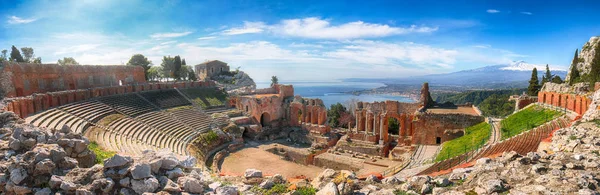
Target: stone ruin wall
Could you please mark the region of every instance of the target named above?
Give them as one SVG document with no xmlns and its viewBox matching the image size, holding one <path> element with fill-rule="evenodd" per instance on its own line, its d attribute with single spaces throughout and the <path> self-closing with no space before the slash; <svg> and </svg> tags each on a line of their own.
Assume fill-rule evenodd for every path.
<svg viewBox="0 0 600 195">
<path fill-rule="evenodd" d="M 274 93 L 264 94 L 260 93 L 235 97 L 234 103 L 236 108 L 243 111 L 247 113 L 251 116 L 252 120 L 257 123 L 261 123 L 261 117 L 265 112 L 269 117 L 269 121 L 270 125 L 275 127 L 279 126 L 286 125 L 282 119 L 286 119 L 286 108 L 284 105 L 286 98 L 292 97 L 294 93 L 293 86 L 289 85 L 276 85 L 266 90 L 258 90 L 261 91 L 265 91 L 276 92 Z"/>
<path fill-rule="evenodd" d="M 318 99 L 303 98 L 299 96 L 295 96 L 293 102 L 290 103 L 289 120 L 291 126 L 296 126 L 315 134 L 321 135 L 325 134 L 330 131 L 330 126 L 326 124 L 327 122 L 327 109 L 323 104 L 322 100 Z"/>
<path fill-rule="evenodd" d="M 562 93 L 554 92 L 540 91 L 537 98 L 537 102 L 555 106 L 567 109 L 576 113 L 580 116 L 584 114 L 588 109 L 589 105 L 592 103 L 592 99 L 586 95 L 582 95 Z"/>
<path fill-rule="evenodd" d="M 381 144 L 388 143 L 390 137 L 388 133 L 388 118 L 396 118 L 400 125 L 399 133 L 401 137 L 411 136 L 414 131 L 413 121 L 414 113 L 422 106 L 418 103 L 406 103 L 388 100 L 384 102 L 375 102 L 371 103 L 365 102 L 357 102 L 357 108 L 355 111 L 356 125 L 353 132 L 349 133 L 349 137 L 352 139 L 358 139 L 358 140 Z"/>
<path fill-rule="evenodd" d="M 54 92 L 42 93 L 38 93 L 31 95 L 22 97 L 8 98 L 4 100 L 5 106 L 5 110 L 14 112 L 22 118 L 56 107 L 80 101 L 84 101 L 98 97 L 123 94 L 137 92 L 164 89 L 180 88 L 201 87 L 213 87 L 217 85 L 212 81 L 203 82 L 201 81 L 197 81 L 193 82 L 160 83 L 150 83 L 108 87 L 99 87 L 87 89 L 82 89 Z"/>
<path fill-rule="evenodd" d="M 85 89 L 92 88 L 124 85 L 146 83 L 144 71 L 142 67 L 136 66 L 111 65 L 107 66 L 78 65 L 72 66 L 62 66 L 55 64 L 33 64 L 17 63 L 7 62 L 3 70 L 3 74 L 8 75 L 11 84 L 5 86 L 8 86 L 6 97 L 12 97 L 27 96 L 36 93 L 41 93 L 70 90 Z"/>
<path fill-rule="evenodd" d="M 465 114 L 442 114 L 424 113 L 416 116 L 415 127 L 415 131 L 412 137 L 412 144 L 436 145 L 462 136 L 465 128 L 472 126 L 485 121 L 484 117 Z M 441 138 L 440 143 L 437 143 L 437 137 Z"/>
</svg>

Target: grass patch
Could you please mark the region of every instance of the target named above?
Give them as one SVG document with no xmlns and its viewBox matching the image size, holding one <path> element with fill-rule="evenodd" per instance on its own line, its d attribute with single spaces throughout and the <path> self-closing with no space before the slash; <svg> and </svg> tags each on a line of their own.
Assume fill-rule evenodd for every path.
<svg viewBox="0 0 600 195">
<path fill-rule="evenodd" d="M 110 151 L 105 150 L 98 145 L 97 142 L 93 141 L 88 145 L 88 147 L 89 149 L 96 154 L 96 158 L 95 163 L 98 164 L 103 164 L 104 160 L 110 158 L 116 154 L 116 152 Z"/>
<path fill-rule="evenodd" d="M 396 190 L 392 193 L 394 193 L 394 195 L 407 195 L 409 194 L 405 191 L 401 190 Z"/>
<path fill-rule="evenodd" d="M 181 106 L 172 108 L 165 110 L 168 112 L 174 112 L 180 110 L 194 109 L 193 108 L 193 106 L 187 105 L 189 106 Z"/>
<path fill-rule="evenodd" d="M 436 161 L 440 161 L 460 155 L 473 150 L 481 146 L 486 143 L 489 139 L 491 125 L 485 122 L 483 122 L 476 125 L 469 127 L 465 129 L 465 134 L 461 137 L 448 141 L 447 141 L 442 144 L 442 148 L 440 152 L 436 158 Z"/>
<path fill-rule="evenodd" d="M 315 195 L 317 190 L 315 188 L 309 187 L 299 187 L 299 189 L 298 187 L 294 193 L 291 194 L 296 195 Z"/>
<path fill-rule="evenodd" d="M 225 105 L 225 104 L 227 100 L 227 93 L 216 88 L 190 88 L 186 89 L 181 89 L 181 91 L 188 95 L 192 101 L 199 105 L 204 109 L 206 109 L 212 107 Z"/>
<path fill-rule="evenodd" d="M 103 118 L 99 121 L 98 122 L 99 125 L 107 127 L 112 122 L 125 117 L 124 115 L 120 114 L 112 114 Z"/>
<path fill-rule="evenodd" d="M 277 194 L 284 194 L 288 192 L 288 186 L 284 184 L 276 184 L 270 189 L 263 189 L 258 186 L 255 186 L 250 190 L 258 194 L 270 195 Z"/>
<path fill-rule="evenodd" d="M 503 140 L 509 138 L 527 130 L 532 129 L 552 120 L 557 117 L 564 114 L 559 111 L 543 108 L 535 105 L 508 116 L 507 118 L 501 121 L 501 125 L 502 137 Z"/>
</svg>

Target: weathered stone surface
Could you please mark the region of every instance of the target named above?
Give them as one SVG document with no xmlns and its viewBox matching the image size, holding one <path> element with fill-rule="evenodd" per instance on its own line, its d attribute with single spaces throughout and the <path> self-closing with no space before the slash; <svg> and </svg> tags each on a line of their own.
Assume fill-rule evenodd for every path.
<svg viewBox="0 0 600 195">
<path fill-rule="evenodd" d="M 112 157 L 104 161 L 104 168 L 122 167 L 127 165 L 133 161 L 133 160 L 131 157 L 117 154 Z"/>
<path fill-rule="evenodd" d="M 199 180 L 198 179 L 186 176 L 187 177 L 182 177 L 178 178 L 177 183 L 182 187 L 184 191 L 192 193 L 202 193 L 204 190 L 204 184 Z"/>
<path fill-rule="evenodd" d="M 158 189 L 159 185 L 159 183 L 157 179 L 152 177 L 151 178 L 147 178 L 139 180 L 131 180 L 131 189 L 136 192 L 136 193 L 141 194 L 148 192 L 154 192 Z"/>
<path fill-rule="evenodd" d="M 339 192 L 335 183 L 331 182 L 329 182 L 325 187 L 319 190 L 316 194 L 317 195 L 339 195 Z"/>
<path fill-rule="evenodd" d="M 263 177 L 262 172 L 262 171 L 254 169 L 247 169 L 244 174 L 244 177 L 247 178 L 261 178 Z"/>
<path fill-rule="evenodd" d="M 141 179 L 151 177 L 151 166 L 148 164 L 138 164 L 140 163 L 133 165 L 130 170 L 131 174 L 133 179 Z"/>
<path fill-rule="evenodd" d="M 238 189 L 236 187 L 230 186 L 220 186 L 222 187 L 217 187 L 215 191 L 217 195 L 238 195 Z"/>
</svg>

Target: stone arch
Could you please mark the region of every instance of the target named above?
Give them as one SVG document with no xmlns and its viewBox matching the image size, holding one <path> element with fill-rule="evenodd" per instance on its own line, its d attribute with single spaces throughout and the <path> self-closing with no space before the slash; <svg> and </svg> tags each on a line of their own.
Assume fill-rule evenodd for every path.
<svg viewBox="0 0 600 195">
<path fill-rule="evenodd" d="M 267 112 L 265 112 L 261 115 L 260 120 L 260 122 L 262 127 L 270 126 L 271 119 L 271 115 Z"/>
<path fill-rule="evenodd" d="M 295 126 L 299 126 L 304 122 L 305 122 L 306 113 L 303 108 L 303 104 L 297 103 L 292 103 L 290 109 L 290 116 L 291 122 L 290 120 L 290 125 Z"/>
<path fill-rule="evenodd" d="M 400 119 L 396 117 L 389 117 L 383 122 L 387 124 L 387 130 L 389 134 L 398 135 L 399 135 L 400 131 Z"/>
</svg>

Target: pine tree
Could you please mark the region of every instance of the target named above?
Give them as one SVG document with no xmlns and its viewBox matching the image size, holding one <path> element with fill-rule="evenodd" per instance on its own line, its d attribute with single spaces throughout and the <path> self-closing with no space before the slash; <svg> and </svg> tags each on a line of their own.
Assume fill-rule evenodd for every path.
<svg viewBox="0 0 600 195">
<path fill-rule="evenodd" d="M 544 76 L 543 76 L 541 85 L 542 85 L 547 82 L 550 82 L 552 79 L 552 75 L 549 68 L 548 63 L 546 66 L 546 71 Z"/>
<path fill-rule="evenodd" d="M 530 78 L 528 89 L 528 95 L 532 96 L 536 96 L 540 89 L 540 86 L 538 77 L 538 73 L 536 68 L 535 67 L 532 71 L 531 80 Z"/>
<path fill-rule="evenodd" d="M 185 59 L 182 59 L 182 65 L 187 65 Z"/>
<path fill-rule="evenodd" d="M 176 80 L 180 80 L 181 76 L 182 76 L 181 73 L 182 62 L 180 56 L 175 56 L 174 60 L 174 64 L 173 68 L 174 77 Z"/>
<path fill-rule="evenodd" d="M 589 74 L 589 78 L 590 86 L 593 88 L 595 85 L 595 83 L 600 81 L 600 44 L 597 44 L 595 51 L 596 51 L 593 59 L 591 63 L 591 69 Z"/>
<path fill-rule="evenodd" d="M 15 62 L 25 62 L 24 59 L 21 54 L 19 50 L 13 45 L 11 48 L 10 59 L 8 60 Z"/>
<path fill-rule="evenodd" d="M 569 84 L 572 85 L 580 80 L 580 74 L 578 69 L 577 68 L 577 64 L 579 63 L 578 50 L 577 48 L 575 54 L 575 55 L 572 62 L 570 73 Z"/>
</svg>

